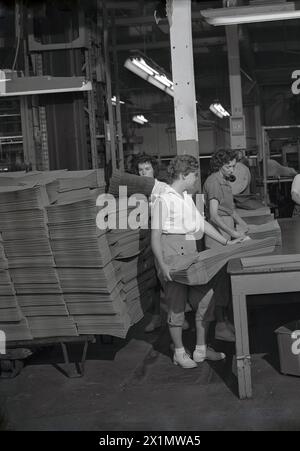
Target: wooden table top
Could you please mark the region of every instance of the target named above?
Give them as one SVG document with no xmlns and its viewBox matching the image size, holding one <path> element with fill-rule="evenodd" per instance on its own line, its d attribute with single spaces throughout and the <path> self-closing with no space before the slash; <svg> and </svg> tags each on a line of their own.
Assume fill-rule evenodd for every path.
<svg viewBox="0 0 300 451">
<path fill-rule="evenodd" d="M 281 228 L 282 236 L 282 245 L 276 247 L 274 252 L 267 255 L 283 255 L 300 254 L 300 218 L 286 218 L 282 219 L 279 219 L 278 222 Z M 294 268 L 288 267 L 284 268 L 284 266 L 279 269 L 270 267 L 258 267 L 244 268 L 241 263 L 241 258 L 230 260 L 228 264 L 228 273 L 232 274 L 261 273 L 278 272 L 287 271 L 299 271 L 300 267 L 296 265 Z M 278 260 L 280 261 L 280 257 Z"/>
</svg>

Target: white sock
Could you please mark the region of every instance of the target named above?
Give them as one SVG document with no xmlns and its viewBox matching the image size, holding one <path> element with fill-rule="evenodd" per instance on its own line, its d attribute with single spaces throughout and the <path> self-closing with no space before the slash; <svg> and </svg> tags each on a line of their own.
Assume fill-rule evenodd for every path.
<svg viewBox="0 0 300 451">
<path fill-rule="evenodd" d="M 175 353 L 178 355 L 183 354 L 185 351 L 184 347 L 180 347 L 182 348 L 175 348 Z"/>
<path fill-rule="evenodd" d="M 204 356 L 206 355 L 206 351 L 207 347 L 206 345 L 196 345 L 195 351 L 199 353 Z"/>
</svg>

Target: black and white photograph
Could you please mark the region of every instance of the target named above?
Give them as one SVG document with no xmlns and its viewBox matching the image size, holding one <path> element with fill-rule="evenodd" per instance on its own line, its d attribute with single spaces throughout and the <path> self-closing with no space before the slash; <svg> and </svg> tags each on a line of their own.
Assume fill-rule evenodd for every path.
<svg viewBox="0 0 300 451">
<path fill-rule="evenodd" d="M 300 0 L 0 0 L 0 432 L 27 431 L 93 431 L 92 442 L 85 441 L 86 448 L 187 447 L 206 448 L 204 432 L 245 431 L 300 431 Z"/>
</svg>

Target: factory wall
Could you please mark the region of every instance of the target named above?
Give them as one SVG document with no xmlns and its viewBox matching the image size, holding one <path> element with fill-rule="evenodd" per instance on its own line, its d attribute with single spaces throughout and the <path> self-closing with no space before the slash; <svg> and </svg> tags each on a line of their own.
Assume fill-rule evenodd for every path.
<svg viewBox="0 0 300 451">
<path fill-rule="evenodd" d="M 157 123 L 151 123 L 151 126 L 143 127 L 140 128 L 135 131 L 135 135 L 142 138 L 140 144 L 135 144 L 135 153 L 142 152 L 163 157 L 172 156 L 176 155 L 176 142 L 175 127 L 167 124 Z M 199 149 L 199 155 L 209 155 L 216 149 L 216 133 L 214 127 L 200 127 L 198 131 Z"/>
</svg>

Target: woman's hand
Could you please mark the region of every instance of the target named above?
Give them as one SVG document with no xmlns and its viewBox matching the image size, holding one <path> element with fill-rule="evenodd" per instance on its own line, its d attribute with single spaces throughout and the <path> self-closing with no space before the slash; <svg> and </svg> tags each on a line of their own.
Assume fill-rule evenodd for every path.
<svg viewBox="0 0 300 451">
<path fill-rule="evenodd" d="M 246 221 L 245 221 L 241 218 L 239 218 L 238 225 L 243 228 L 248 228 L 249 225 L 248 225 Z"/>
<path fill-rule="evenodd" d="M 249 232 L 249 228 L 250 229 L 248 224 L 244 222 L 242 223 L 240 223 L 239 226 L 241 232 L 245 233 Z"/>
<path fill-rule="evenodd" d="M 168 265 L 164 264 L 162 264 L 161 266 L 160 264 L 160 269 L 164 280 L 167 281 L 172 281 L 172 279 L 170 273 L 170 267 Z"/>
<path fill-rule="evenodd" d="M 246 236 L 245 232 L 243 231 L 233 231 L 231 234 L 232 238 L 237 239 L 241 238 L 245 238 Z"/>
<path fill-rule="evenodd" d="M 251 240 L 251 238 L 247 236 L 243 236 L 245 237 L 238 238 L 230 241 L 228 241 L 227 245 L 231 245 L 238 244 L 242 243 L 242 242 Z"/>
<path fill-rule="evenodd" d="M 248 224 L 249 230 L 248 232 L 251 233 L 255 233 L 258 227 L 258 226 L 254 224 L 250 224 L 249 226 Z"/>
</svg>

